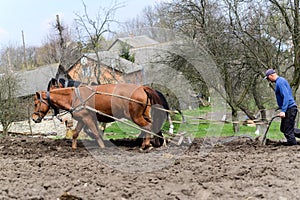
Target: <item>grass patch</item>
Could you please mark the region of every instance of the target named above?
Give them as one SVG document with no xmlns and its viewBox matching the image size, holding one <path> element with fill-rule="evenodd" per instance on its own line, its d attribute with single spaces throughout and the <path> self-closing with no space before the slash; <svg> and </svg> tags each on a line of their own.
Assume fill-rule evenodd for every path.
<svg viewBox="0 0 300 200">
<path fill-rule="evenodd" d="M 104 139 L 114 139 L 131 138 L 137 138 L 141 131 L 139 130 L 122 123 L 123 122 L 112 122 L 105 130 Z M 134 123 L 127 120 L 126 119 L 126 123 L 128 123 L 134 126 L 136 126 Z"/>
<path fill-rule="evenodd" d="M 256 128 L 254 127 L 240 125 L 240 132 L 235 134 L 233 131 L 233 127 L 232 123 L 215 122 L 211 122 L 207 120 L 202 120 L 196 119 L 212 111 L 210 107 L 202 107 L 202 108 L 191 110 L 187 110 L 183 111 L 187 123 L 184 124 L 174 123 L 174 134 L 184 132 L 194 138 L 209 137 L 209 136 L 218 137 L 232 136 L 243 135 L 248 135 L 256 138 L 255 132 Z M 127 125 L 120 122 L 115 122 L 110 124 L 110 126 L 106 128 L 104 135 L 105 139 L 113 139 L 132 138 L 136 138 L 140 134 L 140 130 L 131 127 Z M 283 139 L 284 137 L 279 128 L 281 123 L 278 121 L 273 121 L 269 129 L 267 137 L 271 139 L 277 139 L 275 140 Z M 180 122 L 182 117 L 178 114 L 174 114 L 176 115 L 172 115 L 172 120 L 175 122 Z M 169 122 L 165 122 L 162 129 L 167 132 L 169 129 Z M 135 125 L 133 122 L 126 121 L 133 125 Z"/>
</svg>

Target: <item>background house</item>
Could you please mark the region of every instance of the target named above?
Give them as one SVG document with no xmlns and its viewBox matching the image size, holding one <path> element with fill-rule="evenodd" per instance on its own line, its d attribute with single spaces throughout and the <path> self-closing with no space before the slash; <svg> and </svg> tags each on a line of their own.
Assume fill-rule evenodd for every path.
<svg viewBox="0 0 300 200">
<path fill-rule="evenodd" d="M 143 35 L 141 36 L 132 36 L 116 39 L 108 49 L 107 51 L 97 52 L 100 59 L 100 71 L 97 66 L 97 58 L 95 53 L 84 54 L 71 66 L 67 70 L 68 75 L 73 79 L 81 81 L 85 83 L 99 83 L 103 84 L 108 83 L 118 83 L 122 82 L 133 83 L 140 85 L 148 85 L 162 92 L 166 97 L 172 108 L 180 108 L 197 107 L 199 104 L 199 99 L 195 95 L 192 87 L 186 88 L 191 84 L 182 72 L 171 67 L 172 63 L 168 63 L 167 57 L 170 57 L 172 52 L 180 47 L 173 46 L 174 42 L 168 42 L 162 43 L 148 37 L 148 36 Z M 199 88 L 200 92 L 203 89 Z"/>
<path fill-rule="evenodd" d="M 116 39 L 108 49 L 108 51 L 113 52 L 121 52 L 119 51 L 125 48 L 133 49 L 136 48 L 141 48 L 153 45 L 155 45 L 159 44 L 159 42 L 152 39 L 145 35 L 141 35 L 143 36 L 132 36 L 120 38 Z"/>
<path fill-rule="evenodd" d="M 118 56 L 117 54 L 108 51 L 98 52 L 100 59 L 100 69 L 97 68 L 97 58 L 95 53 L 90 53 L 82 55 L 74 64 L 67 69 L 67 73 L 72 79 L 81 81 L 88 84 L 93 83 L 107 84 L 108 83 L 117 83 L 124 82 L 138 84 L 142 84 L 143 75 L 142 71 L 142 67 L 136 64 Z"/>
<path fill-rule="evenodd" d="M 21 71 L 16 73 L 17 80 L 19 81 L 18 88 L 16 92 L 17 99 L 18 97 L 19 99 L 21 104 L 22 104 L 19 116 L 20 119 L 28 119 L 29 111 L 33 110 L 33 96 L 39 91 L 46 91 L 49 81 L 56 75 L 58 68 L 59 64 L 54 64 L 50 65 L 42 66 L 33 70 L 25 71 Z"/>
<path fill-rule="evenodd" d="M 145 54 L 138 52 L 142 52 L 142 49 L 155 45 L 160 43 L 144 35 L 142 36 L 133 36 L 121 38 L 116 39 L 108 49 L 107 51 L 98 52 L 98 56 L 100 57 L 100 70 L 96 68 L 97 58 L 95 53 L 88 53 L 83 55 L 71 66 L 67 70 L 68 75 L 73 79 L 81 81 L 85 83 L 99 83 L 103 84 L 110 83 L 118 83 L 122 82 L 138 84 L 139 85 L 143 85 L 145 80 L 144 67 L 143 62 Z M 129 53 L 132 59 L 124 59 L 124 53 Z"/>
<path fill-rule="evenodd" d="M 42 66 L 33 70 L 17 72 L 16 75 L 20 82 L 21 86 L 17 92 L 17 97 L 32 97 L 37 91 L 46 90 L 49 82 L 56 74 L 57 73 L 59 64 L 54 64 L 50 65 Z"/>
<path fill-rule="evenodd" d="M 96 53 L 86 53 L 81 56 L 74 64 L 65 68 L 63 73 L 59 72 L 59 70 L 57 74 L 67 73 L 67 77 L 76 80 L 89 84 L 94 83 L 98 84 L 117 83 L 122 83 L 122 82 L 138 84 L 139 85 L 143 85 L 145 79 L 144 68 L 146 65 L 138 61 L 146 60 L 142 58 L 147 55 L 144 55 L 142 49 L 155 45 L 160 43 L 146 36 L 129 36 L 131 37 L 120 38 L 116 39 L 107 51 L 102 51 L 97 53 L 99 57 L 100 61 L 100 68 L 96 66 L 98 61 Z M 129 59 L 124 56 L 124 51 L 128 51 L 132 59 Z M 136 54 L 131 52 L 134 50 Z"/>
</svg>

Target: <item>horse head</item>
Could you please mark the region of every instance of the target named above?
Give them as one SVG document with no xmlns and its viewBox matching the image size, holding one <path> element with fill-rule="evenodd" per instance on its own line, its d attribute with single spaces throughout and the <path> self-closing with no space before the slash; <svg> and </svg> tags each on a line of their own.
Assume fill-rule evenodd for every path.
<svg viewBox="0 0 300 200">
<path fill-rule="evenodd" d="M 34 97 L 34 111 L 32 115 L 32 118 L 35 123 L 40 123 L 47 113 L 49 111 L 50 107 L 49 103 L 47 101 L 46 93 L 44 92 L 36 92 L 35 96 Z"/>
</svg>

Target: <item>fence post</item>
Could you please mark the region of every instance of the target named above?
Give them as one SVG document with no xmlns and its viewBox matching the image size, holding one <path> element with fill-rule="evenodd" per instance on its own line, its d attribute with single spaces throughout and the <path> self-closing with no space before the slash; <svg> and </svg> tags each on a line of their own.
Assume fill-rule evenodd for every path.
<svg viewBox="0 0 300 200">
<path fill-rule="evenodd" d="M 30 108 L 28 107 L 30 107 L 28 104 L 27 109 L 27 114 L 29 127 L 31 136 L 33 135 L 31 124 L 30 112 Z"/>
</svg>

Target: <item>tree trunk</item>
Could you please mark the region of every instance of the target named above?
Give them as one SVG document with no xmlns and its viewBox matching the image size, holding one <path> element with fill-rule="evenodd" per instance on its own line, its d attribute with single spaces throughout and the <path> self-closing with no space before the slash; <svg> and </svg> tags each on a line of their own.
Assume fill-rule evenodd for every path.
<svg viewBox="0 0 300 200">
<path fill-rule="evenodd" d="M 2 123 L 3 131 L 3 135 L 6 136 L 8 135 L 9 125 L 8 125 L 4 123 Z"/>
<path fill-rule="evenodd" d="M 60 44 L 60 64 L 64 66 L 66 66 L 66 60 L 65 56 L 66 46 L 64 39 L 63 34 L 64 27 L 62 26 L 60 22 L 59 15 L 56 15 L 56 27 L 59 33 L 59 37 L 60 41 L 59 46 Z"/>
<path fill-rule="evenodd" d="M 262 102 L 262 98 L 261 98 L 262 96 L 261 91 L 263 91 L 258 88 L 259 84 L 258 85 L 258 80 L 260 80 L 258 75 L 255 80 L 252 87 L 252 94 L 255 101 L 255 103 L 259 110 L 261 116 L 261 120 L 263 121 L 267 121 L 266 112 L 266 110 Z"/>
<path fill-rule="evenodd" d="M 238 114 L 238 110 L 233 108 L 232 109 L 232 116 L 233 130 L 234 133 L 238 133 L 240 130 L 239 123 Z"/>
</svg>

